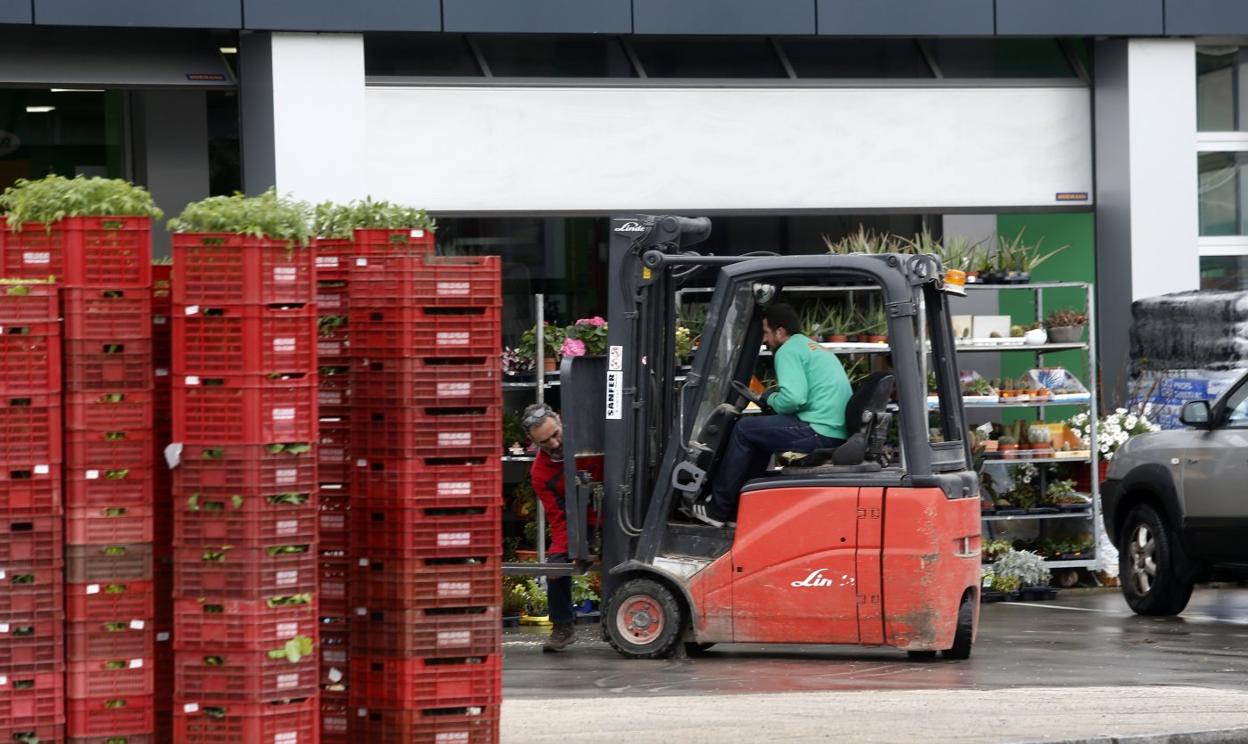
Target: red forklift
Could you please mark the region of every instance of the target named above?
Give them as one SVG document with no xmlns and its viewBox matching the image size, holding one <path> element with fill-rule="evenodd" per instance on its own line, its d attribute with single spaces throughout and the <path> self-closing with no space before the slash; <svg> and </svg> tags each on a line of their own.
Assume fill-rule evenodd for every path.
<svg viewBox="0 0 1248 744">
<path fill-rule="evenodd" d="M 939 261 L 932 256 L 887 254 L 776 256 L 712 256 L 692 250 L 711 234 L 708 218 L 636 215 L 611 219 L 609 259 L 609 354 L 604 358 L 566 358 L 561 369 L 565 453 L 605 455 L 603 482 L 595 483 L 567 457 L 565 478 L 571 564 L 539 567 L 540 574 L 579 572 L 597 562 L 603 571 L 603 636 L 620 654 L 640 659 L 702 653 L 716 643 L 840 644 L 896 647 L 919 659 L 969 657 L 977 629 L 980 579 L 980 504 L 963 410 L 952 333 Z M 760 398 L 749 386 L 761 352 L 761 316 L 767 305 L 812 287 L 874 292 L 887 313 L 890 364 L 861 380 L 846 407 L 851 436 L 843 445 L 789 462 L 744 485 L 735 526 L 716 528 L 686 517 L 690 504 L 706 494 L 734 424 Z M 714 288 L 692 367 L 682 372 L 675 355 L 678 292 L 714 277 Z M 601 533 L 591 533 L 584 515 L 592 508 L 602 515 Z M 935 377 L 935 406 L 929 406 L 928 371 Z"/>
</svg>

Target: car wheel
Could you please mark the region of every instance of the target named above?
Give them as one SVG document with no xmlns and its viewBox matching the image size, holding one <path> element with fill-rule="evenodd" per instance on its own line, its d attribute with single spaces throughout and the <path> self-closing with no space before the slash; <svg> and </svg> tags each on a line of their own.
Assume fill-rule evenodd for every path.
<svg viewBox="0 0 1248 744">
<path fill-rule="evenodd" d="M 1124 522 L 1119 543 L 1120 580 L 1124 597 L 1133 611 L 1140 615 L 1167 616 L 1179 614 L 1187 606 L 1194 585 L 1181 569 L 1185 561 L 1176 538 L 1153 507 L 1141 504 L 1134 507 L 1128 514 Z"/>
<path fill-rule="evenodd" d="M 609 643 L 622 655 L 634 658 L 664 658 L 672 655 L 684 633 L 686 620 L 680 604 L 670 590 L 660 582 L 644 578 L 628 581 L 613 592 L 602 615 L 602 621 L 606 627 Z"/>
</svg>

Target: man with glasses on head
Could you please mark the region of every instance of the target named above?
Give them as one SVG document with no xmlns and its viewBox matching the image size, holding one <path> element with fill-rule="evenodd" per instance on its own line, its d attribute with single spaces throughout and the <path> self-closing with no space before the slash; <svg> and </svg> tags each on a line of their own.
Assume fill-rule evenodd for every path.
<svg viewBox="0 0 1248 744">
<path fill-rule="evenodd" d="M 551 407 L 542 402 L 526 408 L 522 416 L 522 424 L 529 438 L 539 449 L 530 472 L 532 485 L 542 504 L 552 537 L 546 556 L 546 563 L 569 563 L 568 548 L 567 517 L 565 510 L 563 432 L 561 418 Z M 570 576 L 547 577 L 549 614 L 554 627 L 543 648 L 546 653 L 560 651 L 575 642 L 574 615 L 572 604 L 572 580 Z M 578 469 L 590 471 L 595 482 L 602 480 L 602 461 L 600 457 L 578 459 Z M 598 524 L 597 516 L 591 511 L 588 516 L 591 524 Z"/>
</svg>

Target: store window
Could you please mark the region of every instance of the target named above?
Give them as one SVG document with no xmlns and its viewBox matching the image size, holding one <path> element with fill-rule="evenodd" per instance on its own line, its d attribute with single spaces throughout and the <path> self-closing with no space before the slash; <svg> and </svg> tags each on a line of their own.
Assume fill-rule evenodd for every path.
<svg viewBox="0 0 1248 744">
<path fill-rule="evenodd" d="M 400 76 L 423 77 L 441 76 L 456 77 L 482 77 L 483 73 L 464 35 L 375 33 L 365 35 L 365 76 Z"/>
<path fill-rule="evenodd" d="M 933 77 L 932 70 L 925 60 L 916 40 L 893 40 L 829 39 L 799 38 L 782 40 L 782 46 L 798 78 L 855 79 L 883 78 L 888 79 L 925 79 Z"/>
<path fill-rule="evenodd" d="M 1248 98 L 1241 89 L 1241 85 L 1248 81 L 1248 48 L 1232 46 L 1200 47 L 1197 51 L 1197 78 L 1198 130 L 1202 132 L 1227 132 L 1248 131 Z"/>
<path fill-rule="evenodd" d="M 0 89 L 0 190 L 10 185 L 19 178 L 40 178 L 49 174 L 119 177 L 124 175 L 123 149 L 124 135 L 122 94 L 118 92 L 53 90 L 45 89 Z"/>
<path fill-rule="evenodd" d="M 1248 255 L 1235 255 L 1233 256 L 1202 256 L 1200 260 L 1200 281 L 1202 290 L 1225 291 L 1243 291 L 1248 290 Z"/>
<path fill-rule="evenodd" d="M 945 78 L 1074 78 L 1076 74 L 1061 46 L 1053 39 L 933 39 L 929 45 L 933 58 Z"/>
<path fill-rule="evenodd" d="M 648 76 L 655 78 L 787 78 L 787 73 L 769 38 L 663 37 L 659 38 L 635 38 L 631 42 Z"/>
<path fill-rule="evenodd" d="M 581 77 L 624 78 L 635 77 L 635 72 L 620 40 L 615 37 L 595 36 L 482 36 L 474 39 L 493 77 L 532 77 L 577 78 Z"/>
<path fill-rule="evenodd" d="M 1248 236 L 1248 206 L 1245 202 L 1248 173 L 1245 169 L 1248 164 L 1248 151 L 1234 152 L 1206 152 L 1198 154 L 1199 190 L 1199 233 L 1201 237 L 1220 236 Z"/>
</svg>

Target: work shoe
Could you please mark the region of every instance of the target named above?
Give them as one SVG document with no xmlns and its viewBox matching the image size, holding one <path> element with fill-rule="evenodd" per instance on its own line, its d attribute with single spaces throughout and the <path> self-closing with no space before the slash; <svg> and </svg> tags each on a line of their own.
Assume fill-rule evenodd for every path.
<svg viewBox="0 0 1248 744">
<path fill-rule="evenodd" d="M 549 637 L 543 646 L 543 652 L 551 653 L 560 651 L 575 642 L 575 629 L 573 624 L 555 624 Z"/>
<path fill-rule="evenodd" d="M 709 501 L 701 501 L 692 506 L 691 513 L 694 518 L 716 528 L 735 527 L 735 522 L 720 518 L 711 511 Z"/>
</svg>

